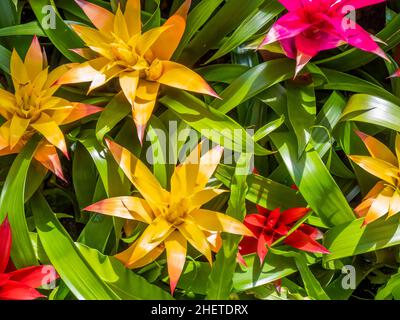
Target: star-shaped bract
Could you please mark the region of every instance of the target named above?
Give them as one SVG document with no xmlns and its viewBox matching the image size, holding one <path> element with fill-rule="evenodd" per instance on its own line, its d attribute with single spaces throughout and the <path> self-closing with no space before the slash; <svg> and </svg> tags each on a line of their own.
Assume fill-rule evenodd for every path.
<svg viewBox="0 0 400 320">
<path fill-rule="evenodd" d="M 89 115 L 99 112 L 102 108 L 86 104 L 68 101 L 54 95 L 61 85 L 54 85 L 55 81 L 69 69 L 64 65 L 49 72 L 45 55 L 42 51 L 38 40 L 35 36 L 23 62 L 14 48 L 12 53 L 10 69 L 14 90 L 14 94 L 0 88 L 0 116 L 4 118 L 5 122 L 0 128 L 0 155 L 19 153 L 32 136 L 38 132 L 45 137 L 39 145 L 34 157 L 48 169 L 65 181 L 56 149 L 57 148 L 68 158 L 67 146 L 60 126 L 71 123 Z"/>
<path fill-rule="evenodd" d="M 370 52 L 382 57 L 388 59 L 384 51 L 380 48 L 376 42 L 378 39 L 366 31 L 354 21 L 349 20 L 347 16 L 349 9 L 357 9 L 386 1 L 384 0 L 278 0 L 285 6 L 289 12 L 279 19 L 272 27 L 262 43 L 260 47 L 279 41 L 286 55 L 290 58 L 297 60 L 296 73 L 297 75 L 309 61 L 321 51 L 332 49 L 344 44 L 348 44 L 364 51 Z"/>
<path fill-rule="evenodd" d="M 124 13 L 118 8 L 115 15 L 103 8 L 83 0 L 75 0 L 97 29 L 79 25 L 72 25 L 73 30 L 83 39 L 88 48 L 73 50 L 89 60 L 82 64 L 72 64 L 71 69 L 57 83 L 64 84 L 91 82 L 90 91 L 104 85 L 112 79 L 118 78 L 121 88 L 132 107 L 133 118 L 136 125 L 139 139 L 143 143 L 144 131 L 155 106 L 160 85 L 164 85 L 217 97 L 217 95 L 201 76 L 181 64 L 170 61 L 185 31 L 187 15 L 192 1 L 186 0 L 177 12 L 167 20 L 163 26 L 142 33 L 140 5 L 140 0 L 128 0 Z"/>
<path fill-rule="evenodd" d="M 305 251 L 315 253 L 322 253 L 326 254 L 330 252 L 315 240 L 322 238 L 322 234 L 317 228 L 304 224 L 300 225 L 296 230 L 289 234 L 289 231 L 295 226 L 296 222 L 305 216 L 309 212 L 309 208 L 293 208 L 282 212 L 279 208 L 272 211 L 257 205 L 258 213 L 247 215 L 245 219 L 244 224 L 251 230 L 255 237 L 244 237 L 239 246 L 239 262 L 244 263 L 242 255 L 257 253 L 262 265 L 270 247 L 274 242 L 285 236 L 284 243 L 292 247 Z"/>
<path fill-rule="evenodd" d="M 45 284 L 50 271 L 55 277 L 58 277 L 52 266 L 34 266 L 12 271 L 8 270 L 12 264 L 10 261 L 10 256 L 12 241 L 11 229 L 7 217 L 0 226 L 0 300 L 30 300 L 45 297 L 35 289 Z"/>
<path fill-rule="evenodd" d="M 349 156 L 349 158 L 362 168 L 371 174 L 379 178 L 380 180 L 365 197 L 362 203 L 354 210 L 359 217 L 365 217 L 364 225 L 368 224 L 387 214 L 390 217 L 400 212 L 400 133 L 396 137 L 396 155 L 385 145 L 373 137 L 361 132 L 357 132 L 367 148 L 371 156 Z"/>
<path fill-rule="evenodd" d="M 88 207 L 85 210 L 123 218 L 130 220 L 138 220 L 149 225 L 140 237 L 125 251 L 115 256 L 129 268 L 139 268 L 152 262 L 166 251 L 171 290 L 174 291 L 183 269 L 186 259 L 187 243 L 191 244 L 195 249 L 205 256 L 210 263 L 212 262 L 211 251 L 219 249 L 218 239 L 221 232 L 251 236 L 251 232 L 240 222 L 227 215 L 209 210 L 201 209 L 202 205 L 224 192 L 224 190 L 207 188 L 206 185 L 219 163 L 223 150 L 220 146 L 216 147 L 201 156 L 201 144 L 190 154 L 184 163 L 176 167 L 171 179 L 171 191 L 165 190 L 145 165 L 127 150 L 115 143 L 107 140 L 108 147 L 121 168 L 143 197 L 122 197 L 106 199 Z"/>
</svg>

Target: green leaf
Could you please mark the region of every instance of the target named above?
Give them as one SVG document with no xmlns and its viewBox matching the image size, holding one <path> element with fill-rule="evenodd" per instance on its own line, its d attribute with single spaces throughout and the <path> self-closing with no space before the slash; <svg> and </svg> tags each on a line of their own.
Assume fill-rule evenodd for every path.
<svg viewBox="0 0 400 320">
<path fill-rule="evenodd" d="M 218 82 L 230 84 L 237 78 L 243 74 L 251 68 L 243 65 L 235 64 L 217 64 L 215 65 L 211 65 L 196 69 L 196 72 L 203 76 L 208 82 Z"/>
<path fill-rule="evenodd" d="M 84 47 L 83 41 L 70 29 L 59 15 L 53 1 L 47 0 L 29 0 L 30 5 L 43 30 L 50 40 L 65 57 L 74 62 L 80 62 L 84 59 L 70 50 L 71 49 Z"/>
<path fill-rule="evenodd" d="M 5 73 L 10 74 L 10 66 L 11 52 L 7 49 L 4 47 L 0 45 L 0 69 L 4 71 Z"/>
<path fill-rule="evenodd" d="M 318 114 L 316 122 L 318 126 L 313 129 L 312 134 L 312 143 L 314 147 L 318 152 L 322 158 L 331 148 L 330 140 L 332 137 L 328 135 L 330 134 L 339 122 L 343 111 L 346 105 L 346 102 L 342 95 L 335 91 L 334 91 L 325 103 L 321 110 Z"/>
<path fill-rule="evenodd" d="M 168 143 L 167 136 L 168 133 L 162 122 L 156 117 L 152 116 L 150 120 L 147 132 L 147 138 L 150 142 L 151 146 L 151 160 L 153 168 L 153 172 L 157 179 L 160 183 L 163 188 L 168 188 L 170 177 L 175 166 L 168 165 L 167 151 L 166 147 Z M 150 159 L 150 153 L 148 149 L 147 159 Z"/>
<path fill-rule="evenodd" d="M 114 97 L 107 105 L 102 112 L 97 122 L 96 127 L 96 136 L 99 141 L 103 141 L 104 136 L 108 133 L 123 119 L 131 113 L 131 106 L 127 100 L 122 92 Z"/>
<path fill-rule="evenodd" d="M 27 182 L 27 177 L 30 165 L 37 148 L 40 137 L 35 135 L 19 154 L 14 161 L 9 171 L 1 194 L 0 203 L 0 221 L 3 221 L 6 215 L 8 216 L 13 235 L 13 244 L 11 253 L 14 264 L 19 268 L 27 266 L 37 265 L 37 262 L 30 238 L 25 213 L 25 206 L 24 208 L 25 198 L 24 193 Z"/>
<path fill-rule="evenodd" d="M 287 98 L 289 119 L 297 137 L 298 149 L 298 155 L 300 156 L 305 149 L 311 138 L 310 128 L 315 124 L 316 116 L 316 101 L 314 87 L 312 84 L 304 87 L 300 87 L 289 83 L 287 85 Z"/>
<path fill-rule="evenodd" d="M 65 229 L 62 226 L 55 216 L 44 197 L 40 194 L 36 193 L 30 202 L 35 221 L 40 239 L 44 249 L 51 262 L 57 271 L 61 278 L 76 297 L 81 300 L 119 300 L 119 296 L 110 289 L 101 279 L 91 267 L 79 251 Z"/>
<path fill-rule="evenodd" d="M 37 191 L 42 184 L 44 180 L 47 175 L 48 171 L 42 164 L 37 161 L 32 161 L 28 171 L 27 177 L 26 179 L 29 183 L 26 184 L 24 193 L 25 201 L 26 202 L 30 199 L 33 194 Z"/>
<path fill-rule="evenodd" d="M 4 27 L 13 25 L 17 23 L 17 14 L 16 7 L 11 0 L 4 0 L 0 2 L 0 10 L 1 14 L 0 23 L 0 27 Z"/>
<path fill-rule="evenodd" d="M 97 178 L 97 173 L 96 168 L 89 153 L 82 144 L 77 144 L 76 148 L 73 153 L 72 176 L 74 189 L 79 206 L 82 209 L 92 204 L 93 196 L 95 190 Z"/>
<path fill-rule="evenodd" d="M 214 102 L 210 105 L 223 113 L 227 113 L 240 104 L 255 96 L 273 85 L 293 77 L 294 75 L 295 65 L 293 61 L 288 59 L 277 59 L 260 64 L 246 72 L 231 83 L 220 95 L 222 99 L 220 100 L 214 100 Z"/>
<path fill-rule="evenodd" d="M 289 187 L 276 182 L 256 174 L 250 174 L 247 179 L 248 191 L 246 195 L 246 199 L 253 203 L 258 204 L 263 207 L 267 208 L 271 210 L 278 208 L 287 209 L 295 207 L 302 207 L 306 206 L 306 202 L 299 193 Z M 230 188 L 230 187 L 234 178 L 234 168 L 224 165 L 220 165 L 217 169 L 216 174 L 216 178 L 222 182 L 226 187 Z"/>
<path fill-rule="evenodd" d="M 39 37 L 40 36 L 41 37 L 46 36 L 39 24 L 35 21 L 31 22 L 30 22 L 23 24 L 1 28 L 0 29 L 0 37 L 15 36 L 27 35 L 31 36 L 35 35 Z"/>
<path fill-rule="evenodd" d="M 130 189 L 130 185 L 128 181 L 123 174 L 119 169 L 118 165 L 115 161 L 111 154 L 94 138 L 94 131 L 88 130 L 81 134 L 79 138 L 79 142 L 83 144 L 91 156 L 94 162 L 99 173 L 105 189 L 109 197 L 124 196 L 128 194 Z"/>
<path fill-rule="evenodd" d="M 319 215 L 323 222 L 328 225 L 337 225 L 354 220 L 355 218 L 351 208 L 349 206 L 345 197 L 325 166 L 318 154 L 315 150 L 306 150 L 300 158 L 297 155 L 297 145 L 295 135 L 289 133 L 275 133 L 271 134 L 271 138 L 278 150 L 291 176 L 304 198 L 315 212 Z"/>
<path fill-rule="evenodd" d="M 113 291 L 119 295 L 124 300 L 171 300 L 173 299 L 170 294 L 155 285 L 152 285 L 143 278 L 132 271 L 124 267 L 123 264 L 113 257 L 105 256 L 98 251 L 79 243 L 75 243 L 80 253 L 99 277 L 111 287 Z"/>
<path fill-rule="evenodd" d="M 352 222 L 337 226 L 331 229 L 325 234 L 324 241 L 324 245 L 331 253 L 331 254 L 324 256 L 324 261 L 328 261 L 361 254 L 389 247 L 400 244 L 400 231 L 399 216 L 395 216 L 386 220 L 385 217 L 363 227 L 364 218 L 358 219 Z"/>
<path fill-rule="evenodd" d="M 392 300 L 394 297 L 395 301 L 400 299 L 400 272 L 398 272 L 390 278 L 386 285 L 379 289 L 379 290 L 375 297 L 375 300 Z"/>
<path fill-rule="evenodd" d="M 288 252 L 275 249 L 271 248 L 270 250 L 275 254 L 281 255 L 285 257 L 294 258 L 297 267 L 299 271 L 304 284 L 305 289 L 310 298 L 318 300 L 330 300 L 329 296 L 325 292 L 321 285 L 315 277 L 307 265 L 307 261 L 303 253 L 292 252 Z"/>
<path fill-rule="evenodd" d="M 242 153 L 243 152 L 253 152 L 258 155 L 268 155 L 272 153 L 253 141 L 255 140 L 236 122 L 231 118 L 212 108 L 204 104 L 202 101 L 187 93 L 175 90 L 171 90 L 167 95 L 160 99 L 160 102 L 172 110 L 184 121 L 207 138 L 212 141 L 223 146 L 227 149 Z"/>
<path fill-rule="evenodd" d="M 180 59 L 178 60 L 186 65 L 192 66 L 194 64 L 206 53 L 214 46 L 218 44 L 221 39 L 225 36 L 236 29 L 240 25 L 241 21 L 250 15 L 256 7 L 257 8 L 264 0 L 254 0 L 243 6 L 243 0 L 230 0 L 223 5 L 218 11 L 198 33 L 185 49 Z M 234 15 L 235 19 L 231 19 Z"/>
<path fill-rule="evenodd" d="M 187 21 L 185 32 L 180 42 L 179 46 L 174 54 L 174 60 L 177 60 L 186 46 L 196 33 L 204 24 L 210 17 L 212 14 L 219 6 L 224 0 L 201 0 L 191 11 L 188 16 Z"/>
<path fill-rule="evenodd" d="M 358 93 L 366 93 L 375 95 L 383 98 L 387 100 L 400 105 L 400 98 L 394 95 L 380 86 L 376 84 L 362 79 L 349 74 L 344 73 L 334 70 L 325 69 L 321 69 L 326 77 L 328 82 L 322 85 L 321 89 L 328 90 L 337 90 L 348 91 Z"/>
<path fill-rule="evenodd" d="M 233 284 L 232 278 L 236 267 L 236 262 L 238 250 L 238 246 L 241 238 L 240 236 L 228 234 L 229 235 L 223 235 L 223 246 L 217 254 L 215 263 L 213 265 L 209 278 L 207 290 L 207 299 L 214 300 L 225 300 L 229 298 Z M 247 154 L 242 154 L 238 161 L 232 183 L 230 187 L 231 193 L 226 214 L 240 221 L 243 221 L 246 214 L 247 175 L 250 171 L 251 159 L 251 155 Z"/>
<path fill-rule="evenodd" d="M 373 125 L 377 125 L 397 131 L 400 131 L 400 109 L 399 105 L 394 104 L 391 102 L 375 96 L 364 94 L 358 94 L 351 97 L 342 115 L 342 121 L 355 121 L 373 124 Z"/>
<path fill-rule="evenodd" d="M 160 0 L 152 0 L 152 2 L 148 1 L 146 2 L 146 6 L 150 6 L 151 3 L 153 8 L 150 8 L 154 11 L 152 14 L 143 26 L 143 32 L 145 32 L 153 28 L 159 27 L 161 23 L 161 17 Z M 148 8 L 146 8 L 146 11 L 149 11 Z"/>
<path fill-rule="evenodd" d="M 229 38 L 224 41 L 221 45 L 218 50 L 206 63 L 207 64 L 223 56 L 238 47 L 250 38 L 282 12 L 284 8 L 279 2 L 275 1 L 266 1 L 263 5 L 255 10 L 242 22 Z"/>
<path fill-rule="evenodd" d="M 254 136 L 254 140 L 257 142 L 262 139 L 268 136 L 268 135 L 276 130 L 282 126 L 285 121 L 285 117 L 283 114 L 281 117 L 268 123 L 257 131 Z"/>
</svg>

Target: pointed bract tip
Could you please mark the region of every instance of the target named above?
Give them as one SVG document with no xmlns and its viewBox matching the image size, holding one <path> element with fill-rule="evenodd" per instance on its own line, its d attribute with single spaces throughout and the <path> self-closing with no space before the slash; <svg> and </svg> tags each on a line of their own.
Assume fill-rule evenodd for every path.
<svg viewBox="0 0 400 320">
<path fill-rule="evenodd" d="M 400 77 L 400 70 L 397 71 L 392 75 L 388 77 L 388 79 L 395 78 L 396 78 Z"/>
<path fill-rule="evenodd" d="M 6 215 L 4 220 L 3 221 L 0 225 L 1 226 L 6 228 L 7 229 L 11 228 L 10 227 L 9 218 L 8 220 L 8 215 Z"/>
<path fill-rule="evenodd" d="M 105 138 L 105 142 L 109 150 L 110 149 L 111 149 L 113 142 L 113 141 L 107 138 Z"/>
<path fill-rule="evenodd" d="M 144 138 L 146 127 L 146 125 L 136 125 L 137 132 L 139 141 L 141 145 L 142 147 L 143 145 Z"/>
<path fill-rule="evenodd" d="M 93 212 L 95 211 L 93 211 L 95 207 L 94 207 L 95 205 L 93 204 L 91 205 L 90 205 L 82 209 L 82 211 Z"/>
<path fill-rule="evenodd" d="M 208 94 L 209 95 L 217 99 L 222 100 L 223 100 L 223 98 L 217 94 L 215 90 L 210 87 Z"/>
<path fill-rule="evenodd" d="M 355 161 L 355 157 L 357 157 L 353 155 L 349 155 L 347 156 L 350 160 Z"/>
<path fill-rule="evenodd" d="M 331 254 L 331 252 L 326 248 L 322 246 L 321 251 L 320 249 L 319 253 L 324 254 Z"/>
<path fill-rule="evenodd" d="M 69 154 L 67 150 L 65 150 L 62 152 L 69 162 L 71 160 Z"/>
<path fill-rule="evenodd" d="M 66 184 L 69 184 L 68 180 L 65 177 L 63 172 L 61 171 L 63 170 L 59 171 L 57 169 L 57 172 L 55 172 L 55 175 Z"/>
<path fill-rule="evenodd" d="M 363 141 L 369 137 L 368 135 L 358 130 L 354 130 L 355 133 L 359 136 L 362 141 L 363 139 Z"/>
<path fill-rule="evenodd" d="M 216 145 L 213 149 L 215 152 L 220 153 L 221 153 L 221 157 L 222 155 L 222 154 L 224 151 L 224 147 L 220 145 Z"/>
<path fill-rule="evenodd" d="M 176 289 L 177 283 L 177 281 L 170 281 L 170 290 L 171 296 L 173 296 Z"/>
<path fill-rule="evenodd" d="M 32 41 L 32 43 L 39 43 L 39 41 L 37 35 L 34 35 Z"/>
<path fill-rule="evenodd" d="M 76 4 L 82 8 L 87 4 L 87 2 L 83 0 L 74 0 Z"/>
</svg>

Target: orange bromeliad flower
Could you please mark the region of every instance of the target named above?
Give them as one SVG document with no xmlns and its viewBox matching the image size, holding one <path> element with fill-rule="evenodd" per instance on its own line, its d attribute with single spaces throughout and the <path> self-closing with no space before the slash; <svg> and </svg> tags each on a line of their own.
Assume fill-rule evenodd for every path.
<svg viewBox="0 0 400 320">
<path fill-rule="evenodd" d="M 150 224 L 136 242 L 129 248 L 116 256 L 122 262 L 130 269 L 142 267 L 154 261 L 166 250 L 171 292 L 174 291 L 183 269 L 185 262 L 188 242 L 212 263 L 211 250 L 218 251 L 218 239 L 222 231 L 240 235 L 252 236 L 251 231 L 240 222 L 222 213 L 201 209 L 203 205 L 225 191 L 205 187 L 214 172 L 220 160 L 223 151 L 222 147 L 216 147 L 200 157 L 201 149 L 201 143 L 182 164 L 175 169 L 171 179 L 171 191 L 162 188 L 158 181 L 144 164 L 127 150 L 115 143 L 107 140 L 108 147 L 125 174 L 144 198 L 130 197 L 120 197 L 103 200 L 86 208 L 85 210 L 118 217 L 130 220 L 138 220 Z"/>
<path fill-rule="evenodd" d="M 68 70 L 66 66 L 61 66 L 49 72 L 45 55 L 41 50 L 39 40 L 35 36 L 23 62 L 14 48 L 12 53 L 10 70 L 15 92 L 14 94 L 0 88 L 0 114 L 5 120 L 0 129 L 0 155 L 4 155 L 18 153 L 35 133 L 41 133 L 45 138 L 39 145 L 34 157 L 48 169 L 64 180 L 60 162 L 56 149 L 57 147 L 68 158 L 67 149 L 64 136 L 59 126 L 74 122 L 86 116 L 99 112 L 102 108 L 90 105 L 68 101 L 54 96 L 60 85 L 52 85 L 60 76 Z"/>
<path fill-rule="evenodd" d="M 365 225 L 378 219 L 386 214 L 390 217 L 400 212 L 400 134 L 397 134 L 396 141 L 396 156 L 391 150 L 378 140 L 361 132 L 357 132 L 369 151 L 371 157 L 365 156 L 349 156 L 355 163 L 371 174 L 381 179 L 367 195 L 359 206 L 355 210 L 356 214 L 361 217 L 365 216 Z"/>
<path fill-rule="evenodd" d="M 142 34 L 141 13 L 140 0 L 128 0 L 123 14 L 119 7 L 115 15 L 104 8 L 82 0 L 75 0 L 92 22 L 96 29 L 80 25 L 72 25 L 73 30 L 83 39 L 88 48 L 73 50 L 88 60 L 82 64 L 72 64 L 70 69 L 57 83 L 62 84 L 69 84 L 87 82 L 91 82 L 89 92 L 103 85 L 112 79 L 118 78 L 123 92 L 132 107 L 133 115 L 140 141 L 142 142 L 146 126 L 154 109 L 159 89 L 161 84 L 177 88 L 218 97 L 217 95 L 202 77 L 183 65 L 170 61 L 185 31 L 187 15 L 192 1 L 186 0 L 179 10 L 160 27 L 152 29 Z"/>
</svg>

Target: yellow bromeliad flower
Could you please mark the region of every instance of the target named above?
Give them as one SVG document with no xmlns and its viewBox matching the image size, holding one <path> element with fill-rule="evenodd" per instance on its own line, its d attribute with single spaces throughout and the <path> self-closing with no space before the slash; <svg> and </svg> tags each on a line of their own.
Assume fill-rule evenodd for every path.
<svg viewBox="0 0 400 320">
<path fill-rule="evenodd" d="M 364 224 L 370 223 L 378 219 L 386 214 L 390 217 L 400 212 L 400 134 L 397 134 L 396 141 L 396 155 L 386 146 L 375 138 L 358 131 L 357 133 L 363 141 L 369 152 L 372 157 L 364 156 L 349 156 L 355 163 L 371 174 L 381 179 L 375 186 L 366 196 L 361 204 L 355 210 L 356 214 L 361 217 L 365 216 L 365 220 Z"/>
<path fill-rule="evenodd" d="M 127 150 L 115 143 L 107 140 L 108 147 L 125 174 L 144 198 L 132 197 L 120 197 L 103 200 L 86 208 L 85 210 L 127 219 L 141 221 L 149 225 L 140 237 L 125 251 L 115 256 L 129 268 L 137 268 L 147 265 L 156 259 L 166 250 L 171 292 L 174 291 L 183 269 L 185 262 L 188 242 L 212 263 L 212 250 L 218 251 L 219 247 L 217 243 L 221 232 L 227 232 L 240 235 L 252 236 L 251 232 L 240 222 L 222 213 L 201 209 L 201 206 L 225 191 L 219 189 L 205 188 L 208 181 L 214 172 L 220 160 L 223 151 L 222 147 L 216 147 L 200 157 L 201 149 L 201 143 L 182 164 L 175 169 L 171 179 L 171 187 L 170 191 L 163 189 L 158 181 L 144 164 Z"/>
<path fill-rule="evenodd" d="M 68 158 L 68 154 L 64 136 L 59 126 L 74 122 L 86 116 L 99 112 L 103 109 L 92 105 L 73 102 L 54 96 L 55 92 L 59 89 L 60 85 L 53 85 L 58 78 L 69 69 L 65 66 L 60 66 L 49 73 L 46 56 L 42 51 L 38 40 L 35 36 L 23 62 L 14 48 L 10 63 L 10 70 L 15 93 L 13 94 L 0 88 L 0 115 L 5 121 L 0 128 L 0 155 L 19 153 L 24 146 L 35 133 L 43 134 L 44 138 L 39 145 L 34 157 L 48 169 L 64 180 L 60 162 L 56 149 L 57 147 Z"/>
<path fill-rule="evenodd" d="M 179 10 L 160 27 L 152 29 L 142 34 L 140 0 L 128 0 L 123 14 L 119 6 L 115 15 L 104 8 L 82 0 L 75 0 L 92 22 L 96 29 L 80 25 L 72 25 L 73 30 L 82 38 L 88 48 L 73 50 L 88 60 L 82 64 L 72 64 L 70 69 L 57 83 L 62 84 L 68 84 L 86 82 L 91 82 L 90 91 L 103 85 L 114 78 L 118 78 L 123 92 L 132 107 L 133 115 L 140 141 L 142 142 L 146 126 L 154 109 L 159 89 L 161 84 L 194 92 L 206 94 L 217 97 L 218 96 L 202 77 L 183 65 L 170 61 L 184 33 L 187 15 L 192 1 L 186 0 Z"/>
</svg>

